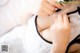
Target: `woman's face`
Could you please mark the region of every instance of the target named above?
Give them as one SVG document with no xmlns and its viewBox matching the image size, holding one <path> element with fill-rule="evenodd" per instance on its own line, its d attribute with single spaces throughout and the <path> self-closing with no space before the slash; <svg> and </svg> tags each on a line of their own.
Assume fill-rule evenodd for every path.
<svg viewBox="0 0 80 53">
<path fill-rule="evenodd" d="M 65 7 L 65 6 L 76 5 L 80 5 L 80 0 L 73 0 L 69 1 L 68 2 L 66 1 L 62 2 L 61 4 Z"/>
<path fill-rule="evenodd" d="M 58 14 L 63 13 L 61 14 L 71 12 L 76 10 L 79 5 L 80 7 L 80 0 L 73 0 L 75 1 L 65 2 L 59 2 L 62 4 L 63 8 L 59 13 L 58 11 Z"/>
</svg>

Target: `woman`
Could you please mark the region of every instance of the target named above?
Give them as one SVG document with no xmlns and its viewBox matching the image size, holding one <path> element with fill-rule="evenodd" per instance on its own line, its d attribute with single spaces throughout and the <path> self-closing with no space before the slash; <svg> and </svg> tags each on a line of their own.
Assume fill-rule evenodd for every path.
<svg viewBox="0 0 80 53">
<path fill-rule="evenodd" d="M 72 38 L 70 38 L 71 40 L 69 40 L 69 44 L 68 44 L 68 47 L 66 48 L 66 53 L 68 52 L 68 53 L 70 53 L 70 52 L 79 53 L 80 52 L 80 46 L 79 43 L 80 43 L 79 37 L 80 37 L 79 33 L 80 34 L 80 32 L 79 32 L 80 30 L 79 29 L 80 26 L 79 26 L 80 25 L 79 22 L 80 20 L 79 19 L 80 18 L 80 9 L 79 6 L 80 6 L 80 1 L 79 0 L 70 1 L 70 2 L 61 2 L 56 4 L 54 3 L 54 0 L 49 0 L 49 1 L 45 0 L 43 2 L 42 5 L 39 11 L 39 15 L 38 16 L 44 18 L 44 20 L 43 20 L 40 18 L 42 22 L 42 23 L 40 21 L 38 25 L 39 25 L 40 29 L 46 29 L 46 28 L 49 28 L 52 22 L 53 19 L 56 19 L 54 18 L 52 19 L 52 18 L 50 19 L 50 17 L 49 16 L 55 13 L 57 14 L 63 14 L 66 13 L 68 16 L 69 17 L 69 21 L 71 26 L 71 36 L 72 36 Z M 50 39 L 46 38 L 44 34 L 46 33 L 46 31 L 44 30 L 41 32 L 42 35 L 50 43 L 51 42 Z M 60 12 L 56 12 L 56 10 L 54 10 L 54 8 L 58 8 Z M 47 21 L 44 21 L 44 20 L 47 20 Z M 57 27 L 60 27 L 61 25 Z M 41 24 L 40 26 L 39 24 Z M 60 50 L 59 48 L 58 49 Z M 60 4 L 62 4 L 60 5 Z M 57 6 L 55 7 L 55 6 Z M 46 15 L 44 16 L 44 15 Z M 59 38 L 58 38 L 60 40 Z M 64 40 L 64 38 L 63 39 Z M 61 10 L 61 11 L 60 11 Z M 49 18 L 48 17 L 49 17 Z M 48 25 L 47 24 L 48 24 Z M 63 28 L 64 28 L 64 27 Z M 43 32 L 43 33 L 42 32 Z M 45 32 L 45 33 L 44 32 Z M 48 33 L 48 32 L 47 32 Z M 64 34 L 64 33 L 63 33 Z M 49 35 L 48 35 L 49 36 Z M 72 35 L 73 35 L 73 36 Z M 58 37 L 58 36 L 57 36 Z M 72 41 L 71 40 L 72 40 Z M 70 41 L 71 41 L 71 42 Z M 54 43 L 54 42 L 53 42 Z"/>
<path fill-rule="evenodd" d="M 59 12 L 61 13 L 56 13 L 55 10 L 51 10 L 55 13 L 51 13 L 51 11 L 49 15 L 49 13 L 46 14 L 41 11 L 38 12 L 41 12 L 46 15 L 43 17 L 41 17 L 43 16 L 38 14 L 38 15 L 39 16 L 35 15 L 31 18 L 28 20 L 28 24 L 23 26 L 17 27 L 10 32 L 0 38 L 0 42 L 1 48 L 0 52 L 3 53 L 1 52 L 5 52 L 5 51 L 6 50 L 1 50 L 5 48 L 2 46 L 7 46 L 5 47 L 9 50 L 7 51 L 6 52 L 9 53 L 64 53 L 68 50 L 65 49 L 67 49 L 67 45 L 68 45 L 71 39 L 72 38 L 70 38 L 72 34 L 70 33 L 71 31 L 71 26 L 68 19 L 67 13 L 63 13 Z M 62 10 L 62 5 L 58 3 L 58 4 L 53 1 L 52 3 L 50 3 L 53 7 L 50 9 L 61 8 Z M 44 0 L 43 3 L 41 4 L 45 4 L 44 6 L 47 5 L 46 0 Z M 42 6 L 42 8 L 40 10 L 43 8 L 43 5 Z M 44 8 L 46 9 L 45 6 Z M 72 52 L 74 51 L 69 51 Z M 53 5 L 54 2 L 54 6 Z M 46 16 L 47 15 L 49 16 Z"/>
<path fill-rule="evenodd" d="M 79 33 L 80 34 L 79 30 L 80 32 L 79 26 L 80 28 L 79 24 L 80 25 L 79 23 L 80 19 L 79 21 L 80 15 L 79 17 L 80 9 L 79 10 L 80 3 L 79 5 L 80 1 L 80 0 L 76 0 L 72 1 L 65 3 L 67 2 L 61 2 L 56 4 L 55 5 L 54 0 L 52 0 L 48 1 L 44 0 L 42 4 L 41 8 L 39 12 L 39 15 L 37 15 L 41 18 L 37 18 L 41 21 L 38 21 L 38 25 L 40 29 L 38 30 L 40 31 L 43 38 L 47 40 L 48 43 L 52 43 L 50 42 L 55 43 L 50 40 L 51 38 L 48 38 L 49 36 L 50 37 L 49 35 L 46 34 L 47 35 L 47 38 L 46 37 L 45 34 L 47 32 L 48 34 L 49 31 L 48 30 L 54 21 L 51 21 L 55 19 L 58 17 L 54 18 L 55 17 L 53 16 L 53 18 L 50 18 L 53 13 L 53 15 L 56 14 L 59 15 L 57 14 L 62 14 L 66 13 L 69 18 L 70 25 L 68 25 L 68 28 L 71 24 L 71 35 L 69 35 L 73 37 L 70 37 L 70 40 L 68 39 L 69 40 L 68 45 L 68 47 L 66 49 L 66 53 L 69 52 L 69 53 L 72 52 L 76 53 L 74 52 L 78 53 L 77 52 L 79 53 L 80 49 L 80 44 L 79 46 L 80 40 L 78 38 L 80 37 Z M 55 12 L 57 11 L 54 9 L 58 8 L 59 10 L 59 12 Z M 61 25 L 61 24 L 57 27 L 59 28 Z M 56 38 L 53 39 L 54 41 L 55 39 Z M 58 29 L 54 30 L 55 31 Z M 63 40 L 64 42 L 64 37 Z M 64 17 L 63 15 L 62 17 Z M 59 51 L 58 53 L 60 53 Z M 47 30 L 44 30 L 45 29 Z M 64 35 L 65 37 L 65 34 Z"/>
</svg>

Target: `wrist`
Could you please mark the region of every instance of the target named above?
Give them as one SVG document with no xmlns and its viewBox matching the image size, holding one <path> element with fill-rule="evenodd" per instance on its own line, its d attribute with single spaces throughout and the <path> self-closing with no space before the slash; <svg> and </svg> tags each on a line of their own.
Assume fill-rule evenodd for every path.
<svg viewBox="0 0 80 53">
<path fill-rule="evenodd" d="M 51 53 L 65 53 L 67 46 L 68 45 L 60 44 L 54 45 L 53 43 L 53 46 L 51 50 Z"/>
</svg>

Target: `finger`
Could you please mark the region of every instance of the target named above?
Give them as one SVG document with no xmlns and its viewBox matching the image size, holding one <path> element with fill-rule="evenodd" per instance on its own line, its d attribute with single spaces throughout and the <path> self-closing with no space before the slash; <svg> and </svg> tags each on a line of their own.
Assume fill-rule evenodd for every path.
<svg viewBox="0 0 80 53">
<path fill-rule="evenodd" d="M 45 7 L 43 7 L 40 9 L 50 15 L 54 14 L 53 13 L 53 11 L 52 11 L 44 6 Z"/>
<path fill-rule="evenodd" d="M 48 2 L 52 5 L 57 8 L 60 8 L 61 10 L 62 6 L 62 5 L 55 0 L 48 0 Z"/>
<path fill-rule="evenodd" d="M 69 25 L 70 24 L 69 21 L 67 14 L 63 14 L 63 18 L 64 22 L 65 25 Z"/>
<path fill-rule="evenodd" d="M 46 3 L 46 7 L 54 12 L 55 12 L 55 7 L 48 2 Z"/>
<path fill-rule="evenodd" d="M 38 12 L 39 17 L 40 17 L 44 18 L 49 16 L 47 13 L 41 10 Z"/>
<path fill-rule="evenodd" d="M 41 0 L 43 1 L 41 2 L 45 1 L 44 2 L 48 0 Z"/>
<path fill-rule="evenodd" d="M 48 1 L 46 0 L 41 0 L 41 4 L 43 4 Z"/>
<path fill-rule="evenodd" d="M 59 15 L 58 16 L 58 22 L 61 23 L 63 22 L 63 15 L 61 14 Z"/>
</svg>

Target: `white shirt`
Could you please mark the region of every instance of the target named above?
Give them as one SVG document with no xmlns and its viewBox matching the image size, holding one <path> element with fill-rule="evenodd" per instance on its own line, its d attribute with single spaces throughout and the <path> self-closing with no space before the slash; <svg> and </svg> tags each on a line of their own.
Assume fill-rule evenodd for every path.
<svg viewBox="0 0 80 53">
<path fill-rule="evenodd" d="M 49 53 L 49 52 L 51 48 L 51 44 L 50 44 L 46 42 L 42 39 L 41 39 L 36 30 L 35 23 L 35 16 L 31 18 L 30 18 L 27 25 L 17 27 L 10 32 L 0 38 L 0 48 L 1 46 L 2 45 L 8 45 L 8 50 L 10 50 L 6 53 Z M 0 49 L 0 53 L 2 53 L 1 49 Z"/>
<path fill-rule="evenodd" d="M 49 53 L 51 49 L 52 45 L 53 44 L 50 44 L 43 40 L 39 35 L 36 29 L 35 18 L 37 17 L 34 16 L 28 20 L 28 24 L 26 25 L 21 26 L 17 27 L 10 32 L 0 38 L 0 48 L 1 46 L 0 51 L 0 53 L 3 53 L 1 49 L 2 49 L 1 45 L 2 46 L 3 45 L 8 45 L 8 52 L 4 52 L 7 53 Z M 70 33 L 72 34 L 71 39 L 70 41 L 74 39 L 79 33 L 80 35 L 80 26 L 79 28 L 80 24 L 80 15 L 77 14 L 79 13 L 75 13 L 75 14 L 70 15 L 71 24 L 72 28 L 72 32 Z M 78 18 L 75 18 L 76 17 Z"/>
</svg>

